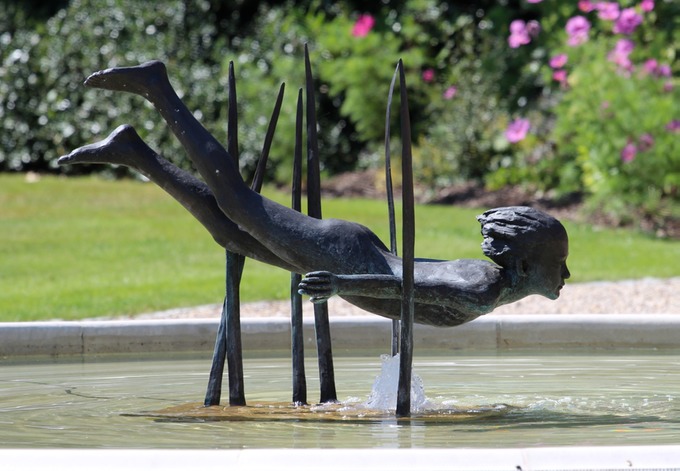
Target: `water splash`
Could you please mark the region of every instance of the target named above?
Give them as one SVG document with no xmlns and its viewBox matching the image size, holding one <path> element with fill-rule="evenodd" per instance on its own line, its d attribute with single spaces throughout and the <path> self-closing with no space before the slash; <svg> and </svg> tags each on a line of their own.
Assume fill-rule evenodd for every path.
<svg viewBox="0 0 680 471">
<path fill-rule="evenodd" d="M 381 355 L 382 364 L 380 373 L 375 379 L 370 396 L 363 406 L 369 409 L 380 410 L 396 410 L 399 373 L 400 354 L 394 356 L 388 355 Z M 422 378 L 413 372 L 411 384 L 411 411 L 412 413 L 421 411 L 426 408 L 431 407 L 430 401 L 427 399 Z"/>
</svg>

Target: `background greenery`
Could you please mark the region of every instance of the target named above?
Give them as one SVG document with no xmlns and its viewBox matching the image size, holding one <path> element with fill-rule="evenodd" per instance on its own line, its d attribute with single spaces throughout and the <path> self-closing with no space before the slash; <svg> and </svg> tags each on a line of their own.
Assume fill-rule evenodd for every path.
<svg viewBox="0 0 680 471">
<path fill-rule="evenodd" d="M 620 35 L 612 33 L 611 23 L 598 19 L 597 12 L 581 13 L 576 2 L 488 0 L 439 2 L 434 0 L 388 0 L 376 2 L 306 0 L 301 2 L 273 0 L 170 0 L 158 3 L 138 0 L 62 0 L 57 2 L 0 0 L 0 7 L 7 13 L 0 21 L 0 170 L 78 173 L 101 172 L 124 175 L 125 169 L 79 166 L 56 169 L 55 158 L 69 150 L 102 137 L 122 122 L 131 122 L 150 143 L 181 166 L 189 168 L 183 152 L 154 111 L 137 97 L 86 89 L 80 85 L 89 72 L 158 58 L 168 63 L 173 83 L 196 116 L 219 137 L 224 139 L 227 63 L 235 61 L 239 91 L 241 162 L 245 172 L 253 171 L 277 88 L 285 80 L 289 89 L 272 154 L 269 179 L 284 183 L 289 181 L 295 89 L 303 84 L 302 46 L 309 42 L 317 81 L 323 169 L 328 174 L 380 164 L 385 104 L 391 74 L 398 58 L 405 59 L 413 124 L 416 178 L 433 190 L 462 181 L 476 180 L 492 188 L 512 184 L 557 198 L 576 192 L 587 195 L 591 207 L 603 211 L 614 221 L 628 223 L 646 219 L 654 229 L 680 217 L 680 153 L 677 132 L 664 129 L 678 117 L 677 50 L 680 39 L 680 4 L 671 0 L 658 0 L 630 38 L 636 43 L 632 58 L 637 71 L 626 78 L 606 56 Z M 508 45 L 509 24 L 514 20 L 538 21 L 541 31 L 526 45 L 515 49 Z M 576 14 L 587 17 L 592 25 L 589 41 L 577 47 L 566 47 L 565 23 Z M 654 136 L 653 149 L 631 162 L 621 162 L 621 148 L 644 132 Z M 518 116 L 531 119 L 531 133 L 519 143 L 509 143 L 504 134 L 509 122 Z M 568 53 L 568 88 L 552 79 L 548 59 L 558 53 Z M 639 73 L 645 60 L 652 58 L 669 65 L 671 76 L 659 81 Z M 376 23 L 365 36 L 353 37 L 352 29 L 360 14 L 372 15 Z M 638 2 L 622 0 L 619 5 L 642 11 Z M 445 99 L 443 92 L 455 85 L 456 95 Z M 609 104 L 609 114 L 600 110 L 603 101 Z"/>
<path fill-rule="evenodd" d="M 189 108 L 220 140 L 226 141 L 227 69 L 234 61 L 239 94 L 240 160 L 244 174 L 253 171 L 279 84 L 286 81 L 288 89 L 270 160 L 268 182 L 289 186 L 293 140 L 295 93 L 304 82 L 303 45 L 309 43 L 316 82 L 322 165 L 324 175 L 381 165 L 387 90 L 398 58 L 405 62 L 413 129 L 415 178 L 431 191 L 472 180 L 492 189 L 512 184 L 557 199 L 576 193 L 586 195 L 589 207 L 620 223 L 636 224 L 644 219 L 652 230 L 680 223 L 680 158 L 677 105 L 679 101 L 677 52 L 680 41 L 680 4 L 672 0 L 657 0 L 633 35 L 632 73 L 623 73 L 607 57 L 621 36 L 593 12 L 579 12 L 577 2 L 512 0 L 440 1 L 430 0 L 385 0 L 378 2 L 307 0 L 168 0 L 160 3 L 137 0 L 0 0 L 0 99 L 0 172 L 130 177 L 127 169 L 102 166 L 55 166 L 57 157 L 77 147 L 101 139 L 121 123 L 132 123 L 144 139 L 179 166 L 191 168 L 181 148 L 153 109 L 138 97 L 83 88 L 83 79 L 95 70 L 157 59 L 167 62 L 172 81 Z M 22 176 L 0 176 L 0 310 L 5 320 L 122 314 L 218 301 L 222 296 L 223 254 L 206 233 L 156 187 L 127 179 L 117 182 L 84 177 L 66 182 L 54 177 L 29 186 Z M 678 242 L 654 240 L 634 232 L 601 230 L 567 222 L 572 241 L 572 269 L 575 281 L 678 275 Z M 444 258 L 479 257 L 479 237 L 473 210 L 428 205 L 418 210 L 418 255 Z M 287 275 L 269 267 L 249 262 L 244 300 L 287 297 Z M 382 201 L 327 201 L 324 213 L 365 223 L 386 239 Z M 588 18 L 592 26 L 588 42 L 576 47 L 566 47 L 565 23 L 577 14 Z M 541 30 L 527 44 L 514 49 L 507 44 L 511 21 L 538 21 Z M 531 120 L 531 131 L 520 141 L 512 144 L 504 134 L 511 120 L 522 117 Z M 560 52 L 567 55 L 568 86 L 553 80 L 549 59 Z M 644 135 L 653 137 L 653 145 L 628 162 L 621 158 L 623 147 Z M 669 74 L 663 77 L 643 73 L 643 65 L 649 58 L 668 65 Z M 370 15 L 376 22 L 364 36 L 351 34 L 359 15 Z M 639 2 L 622 0 L 619 5 L 642 11 Z"/>
<path fill-rule="evenodd" d="M 17 321 L 52 319 L 77 319 L 98 316 L 126 315 L 185 306 L 220 303 L 224 295 L 224 252 L 203 228 L 179 205 L 155 185 L 128 180 L 117 182 L 90 177 L 70 178 L 45 177 L 34 183 L 28 183 L 23 176 L 0 176 L 0 230 L 3 242 L 0 246 L 0 321 Z M 574 282 L 584 281 L 679 276 L 678 267 L 668 261 L 680 259 L 680 244 L 652 238 L 627 230 L 598 230 L 586 225 L 566 222 L 570 238 L 569 265 Z M 481 210 L 429 205 L 417 207 L 417 255 L 441 259 L 482 258 L 480 229 L 475 217 Z M 289 274 L 279 269 L 248 260 L 242 285 L 242 300 L 247 301 L 266 299 L 288 299 Z M 384 241 L 388 241 L 386 204 L 380 201 L 357 199 L 332 199 L 324 202 L 324 215 L 355 220 L 373 229 Z M 268 188 L 266 195 L 285 204 L 289 195 Z"/>
</svg>

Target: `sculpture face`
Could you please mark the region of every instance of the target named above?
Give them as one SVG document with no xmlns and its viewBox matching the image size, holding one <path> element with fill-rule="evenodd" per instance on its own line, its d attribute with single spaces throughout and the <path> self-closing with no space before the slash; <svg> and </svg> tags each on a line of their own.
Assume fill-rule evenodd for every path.
<svg viewBox="0 0 680 471">
<path fill-rule="evenodd" d="M 559 297 L 561 288 L 564 286 L 564 281 L 570 277 L 570 273 L 567 267 L 566 261 L 568 254 L 568 240 L 565 233 L 565 236 L 555 238 L 554 241 L 541 245 L 542 250 L 534 255 L 527 262 L 529 266 L 529 280 L 527 280 L 531 285 L 534 293 L 541 295 L 553 300 Z"/>
</svg>

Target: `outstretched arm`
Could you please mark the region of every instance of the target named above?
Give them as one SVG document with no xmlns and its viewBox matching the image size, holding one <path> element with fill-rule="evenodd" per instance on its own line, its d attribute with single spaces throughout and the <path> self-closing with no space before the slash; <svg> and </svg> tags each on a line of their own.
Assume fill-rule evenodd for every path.
<svg viewBox="0 0 680 471">
<path fill-rule="evenodd" d="M 497 305 L 507 303 L 503 296 L 507 291 L 508 281 L 499 266 L 480 260 L 421 261 L 416 264 L 414 297 L 421 310 L 426 306 L 432 306 L 439 310 L 449 310 L 459 316 L 465 313 L 476 315 L 491 312 Z M 313 272 L 307 274 L 299 286 L 300 293 L 311 296 L 311 302 L 321 302 L 336 294 L 341 296 L 366 298 L 376 300 L 399 300 L 402 295 L 400 275 L 369 274 L 351 275 L 339 275 L 326 272 Z"/>
<path fill-rule="evenodd" d="M 395 299 L 401 296 L 401 279 L 393 275 L 374 275 L 370 274 L 352 275 L 338 275 L 324 271 L 308 273 L 299 284 L 299 293 L 310 296 L 310 300 L 314 303 L 321 303 L 335 295 L 362 296 L 374 298 Z"/>
</svg>

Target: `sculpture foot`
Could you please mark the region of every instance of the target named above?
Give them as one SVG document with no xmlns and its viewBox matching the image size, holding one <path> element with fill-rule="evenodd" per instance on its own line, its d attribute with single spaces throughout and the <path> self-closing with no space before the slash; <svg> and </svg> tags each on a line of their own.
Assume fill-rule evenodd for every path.
<svg viewBox="0 0 680 471">
<path fill-rule="evenodd" d="M 144 153 L 140 153 L 140 145 L 146 147 L 146 145 L 138 135 L 132 126 L 128 125 L 121 125 L 112 132 L 108 137 L 101 141 L 81 147 L 64 156 L 60 157 L 57 162 L 60 165 L 83 163 L 91 163 L 114 164 L 132 166 L 133 160 Z"/>
<path fill-rule="evenodd" d="M 86 86 L 116 91 L 125 91 L 140 94 L 147 97 L 150 91 L 169 82 L 165 65 L 159 61 L 150 61 L 140 65 L 128 67 L 121 67 L 111 68 L 96 72 L 89 76 L 84 83 Z"/>
</svg>

